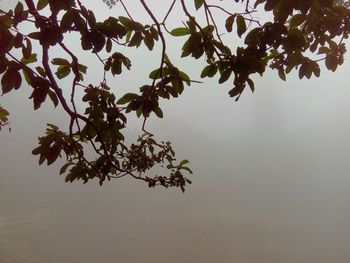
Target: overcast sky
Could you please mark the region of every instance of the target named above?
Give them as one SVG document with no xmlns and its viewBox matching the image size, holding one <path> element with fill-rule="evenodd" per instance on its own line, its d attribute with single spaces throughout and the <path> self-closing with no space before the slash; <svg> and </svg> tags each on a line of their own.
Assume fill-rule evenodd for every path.
<svg viewBox="0 0 350 263">
<path fill-rule="evenodd" d="M 127 179 L 113 181 L 99 188 L 97 181 L 85 185 L 64 183 L 64 177 L 58 175 L 59 165 L 38 167 L 38 159 L 30 154 L 37 143 L 37 137 L 43 133 L 47 122 L 54 123 L 66 127 L 65 117 L 60 109 L 54 110 L 49 101 L 38 111 L 34 113 L 28 86 L 0 98 L 0 103 L 11 112 L 11 134 L 5 128 L 0 134 L 0 169 L 0 262 L 165 262 L 174 263 L 205 262 L 270 263 L 349 262 L 350 230 L 349 220 L 350 215 L 349 134 L 350 89 L 348 84 L 350 65 L 346 57 L 345 64 L 332 74 L 323 68 L 320 79 L 300 80 L 292 73 L 285 83 L 279 79 L 276 72 L 267 71 L 263 78 L 256 77 L 256 93 L 245 92 L 239 102 L 235 102 L 227 94 L 231 84 L 217 85 L 217 79 L 205 79 L 205 84 L 195 84 L 187 88 L 180 98 L 162 103 L 165 119 L 150 118 L 148 129 L 162 139 L 172 142 L 179 158 L 188 158 L 195 173 L 191 178 L 193 183 L 183 195 L 179 190 L 149 189 L 142 183 Z M 147 81 L 148 73 L 159 65 L 159 44 L 153 53 L 142 48 L 126 50 L 133 62 L 133 71 L 110 81 L 116 93 L 120 95 L 129 90 L 136 90 Z M 179 50 L 185 39 L 179 38 L 169 41 L 169 54 L 180 68 L 191 73 L 192 79 L 198 79 L 204 64 L 202 60 L 180 59 Z M 109 10 L 100 1 L 85 1 L 100 17 L 123 14 L 119 7 Z M 95 81 L 101 73 L 93 66 L 97 63 L 84 53 L 80 57 L 89 67 L 87 80 Z M 132 0 L 127 2 L 136 19 L 144 21 L 145 13 L 138 1 Z M 171 1 L 148 1 L 161 19 Z M 133 119 L 127 131 L 131 138 L 140 132 L 140 120 Z M 177 10 L 169 19 L 170 28 L 180 25 L 183 14 Z M 17 1 L 3 0 L 0 6 L 10 6 Z M 69 42 L 73 51 L 80 43 Z M 223 1 L 227 5 L 234 1 Z"/>
</svg>

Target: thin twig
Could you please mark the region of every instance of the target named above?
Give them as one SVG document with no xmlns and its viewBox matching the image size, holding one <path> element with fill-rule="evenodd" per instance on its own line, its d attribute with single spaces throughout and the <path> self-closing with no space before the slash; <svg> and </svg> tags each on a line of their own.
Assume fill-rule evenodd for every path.
<svg viewBox="0 0 350 263">
<path fill-rule="evenodd" d="M 170 7 L 167 12 L 167 13 L 164 18 L 162 22 L 162 24 L 165 24 L 166 21 L 174 6 L 176 2 L 176 0 L 173 0 L 173 1 Z"/>
</svg>

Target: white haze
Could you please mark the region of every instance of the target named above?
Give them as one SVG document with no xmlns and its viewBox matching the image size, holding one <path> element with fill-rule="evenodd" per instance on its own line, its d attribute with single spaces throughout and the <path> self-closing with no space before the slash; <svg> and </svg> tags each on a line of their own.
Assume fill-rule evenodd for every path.
<svg viewBox="0 0 350 263">
<path fill-rule="evenodd" d="M 165 116 L 163 120 L 151 118 L 147 128 L 162 139 L 172 141 L 178 157 L 190 159 L 195 174 L 191 177 L 193 182 L 184 195 L 179 190 L 149 189 L 143 183 L 128 179 L 117 180 L 99 187 L 97 182 L 67 184 L 58 173 L 60 164 L 38 167 L 38 158 L 31 155 L 31 150 L 37 146 L 37 136 L 43 134 L 47 121 L 66 127 L 65 117 L 61 109 L 54 110 L 50 102 L 37 112 L 33 112 L 32 102 L 27 99 L 31 90 L 27 87 L 0 98 L 0 102 L 11 111 L 11 134 L 5 128 L 0 134 L 0 249 L 0 262 L 8 263 L 17 262 L 106 262 L 164 262 L 175 263 L 179 262 L 292 263 L 328 262 L 347 263 L 350 259 L 350 214 L 349 139 L 350 127 L 348 114 L 350 110 L 348 80 L 350 65 L 347 61 L 335 74 L 323 70 L 320 79 L 300 80 L 294 75 L 289 76 L 286 83 L 278 79 L 276 72 L 267 72 L 263 78 L 256 78 L 256 93 L 245 92 L 237 104 L 228 96 L 229 84 L 218 85 L 216 80 L 205 80 L 205 84 L 188 87 L 180 98 L 162 103 Z M 160 58 L 144 49 L 128 51 L 133 61 L 133 71 L 120 78 L 112 79 L 117 95 L 131 89 L 135 90 L 146 81 L 148 72 L 158 66 Z M 182 69 L 190 72 L 193 79 L 197 79 L 204 64 L 202 60 L 180 59 L 178 50 L 185 39 L 179 37 L 178 42 L 172 41 L 168 47 L 173 58 Z M 101 16 L 120 12 L 115 9 L 109 10 L 99 2 L 93 6 L 90 1 L 84 1 Z M 133 119 L 127 133 L 132 137 L 140 132 L 140 121 Z M 138 1 L 128 1 L 137 17 L 146 16 Z M 148 1 L 163 13 L 170 1 Z M 99 77 L 90 66 L 91 81 Z M 170 22 L 172 29 L 179 18 L 173 15 Z M 11 7 L 14 1 L 3 1 L 0 5 Z"/>
</svg>

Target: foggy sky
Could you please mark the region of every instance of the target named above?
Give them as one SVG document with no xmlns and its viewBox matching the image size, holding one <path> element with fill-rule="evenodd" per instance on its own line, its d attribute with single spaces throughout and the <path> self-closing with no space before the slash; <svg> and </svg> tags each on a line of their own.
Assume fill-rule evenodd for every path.
<svg viewBox="0 0 350 263">
<path fill-rule="evenodd" d="M 245 91 L 239 102 L 235 102 L 227 94 L 231 84 L 217 85 L 217 79 L 205 79 L 203 84 L 193 84 L 178 98 L 162 103 L 164 119 L 151 118 L 146 128 L 160 138 L 172 142 L 179 159 L 186 158 L 195 174 L 191 178 L 193 182 L 184 195 L 177 189 L 149 189 L 142 183 L 127 178 L 110 182 L 100 187 L 97 182 L 67 184 L 58 173 L 60 164 L 38 167 L 38 158 L 31 155 L 31 150 L 37 146 L 37 137 L 43 134 L 47 121 L 66 127 L 65 115 L 60 108 L 55 110 L 49 101 L 38 111 L 34 113 L 32 102 L 28 100 L 30 89 L 25 87 L 0 98 L 0 103 L 10 111 L 11 133 L 5 128 L 0 134 L 1 151 L 0 156 L 0 262 L 164 262 L 175 263 L 180 262 L 291 263 L 328 262 L 348 263 L 350 258 L 350 203 L 349 150 L 350 142 L 348 73 L 350 66 L 347 60 L 335 73 L 327 72 L 323 66 L 320 79 L 300 80 L 292 73 L 285 82 L 279 80 L 277 73 L 268 71 L 262 78 L 256 77 L 256 93 Z M 137 91 L 139 86 L 144 84 L 150 71 L 159 65 L 159 43 L 154 53 L 143 49 L 128 49 L 127 53 L 133 62 L 132 71 L 110 81 L 116 93 L 120 95 L 130 90 Z M 179 50 L 185 38 L 170 42 L 168 47 L 174 63 L 197 80 L 205 62 L 179 58 Z M 120 14 L 117 8 L 110 10 L 98 2 L 83 1 L 102 18 L 107 14 Z M 134 138 L 140 131 L 141 121 L 133 117 L 127 134 Z M 163 13 L 170 1 L 150 1 L 150 5 L 159 11 L 159 17 L 163 17 Z M 136 18 L 144 18 L 145 14 L 137 1 L 128 1 Z M 94 81 L 100 74 L 90 66 L 87 80 Z M 173 15 L 169 21 L 171 29 L 179 25 L 179 17 Z M 82 53 L 81 58 L 87 65 L 96 63 Z M 0 4 L 11 6 L 13 1 L 6 0 Z"/>
</svg>

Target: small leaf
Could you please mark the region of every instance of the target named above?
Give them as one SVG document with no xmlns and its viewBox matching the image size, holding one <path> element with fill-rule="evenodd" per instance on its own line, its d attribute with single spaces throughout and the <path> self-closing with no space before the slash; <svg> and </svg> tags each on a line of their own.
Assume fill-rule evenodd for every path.
<svg viewBox="0 0 350 263">
<path fill-rule="evenodd" d="M 128 31 L 126 35 L 126 37 L 125 42 L 128 43 L 129 43 L 132 35 L 132 31 Z"/>
<path fill-rule="evenodd" d="M 255 86 L 253 81 L 249 78 L 248 77 L 247 82 L 252 92 L 253 94 L 255 90 Z"/>
<path fill-rule="evenodd" d="M 239 37 L 240 37 L 245 33 L 247 29 L 246 27 L 246 23 L 244 17 L 240 15 L 238 15 L 237 18 L 237 33 Z"/>
<path fill-rule="evenodd" d="M 42 151 L 42 146 L 38 146 L 38 147 L 32 150 L 32 154 L 35 155 L 39 155 Z"/>
<path fill-rule="evenodd" d="M 138 98 L 140 96 L 134 93 L 128 93 L 126 94 L 117 101 L 117 104 L 125 104 L 133 100 Z"/>
<path fill-rule="evenodd" d="M 184 160 L 182 160 L 179 165 L 180 167 L 184 165 L 189 163 L 190 162 L 186 159 Z"/>
<path fill-rule="evenodd" d="M 165 67 L 161 69 L 158 69 L 154 70 L 149 74 L 149 78 L 152 79 L 157 79 L 162 78 L 164 77 L 172 74 L 172 72 L 169 68 Z"/>
<path fill-rule="evenodd" d="M 52 64 L 57 65 L 70 65 L 69 61 L 65 59 L 61 58 L 56 58 L 52 59 Z"/>
<path fill-rule="evenodd" d="M 154 111 L 154 112 L 159 118 L 163 118 L 163 113 L 160 107 L 157 107 Z"/>
<path fill-rule="evenodd" d="M 61 65 L 61 67 L 60 65 L 55 73 L 56 75 L 59 79 L 62 79 L 69 75 L 71 71 L 71 68 L 70 67 L 65 65 Z"/>
<path fill-rule="evenodd" d="M 305 76 L 306 70 L 306 65 L 308 64 L 304 63 L 303 63 L 299 69 L 299 79 L 301 79 Z"/>
<path fill-rule="evenodd" d="M 184 72 L 183 71 L 179 71 L 179 76 L 182 80 L 186 82 L 186 83 L 189 87 L 191 85 L 191 81 L 189 76 Z"/>
<path fill-rule="evenodd" d="M 0 107 L 0 120 L 3 122 L 7 122 L 8 120 L 8 118 L 9 112 L 6 110 L 1 106 Z"/>
<path fill-rule="evenodd" d="M 290 21 L 290 25 L 291 29 L 292 27 L 296 27 L 302 24 L 305 20 L 305 15 L 301 14 L 297 14 L 293 16 Z"/>
<path fill-rule="evenodd" d="M 174 97 L 178 97 L 178 91 L 176 87 L 176 83 L 175 82 L 171 84 L 173 84 L 173 86 L 165 86 L 166 91 L 167 91 Z"/>
<path fill-rule="evenodd" d="M 204 4 L 205 0 L 194 0 L 196 10 L 197 10 Z"/>
<path fill-rule="evenodd" d="M 330 49 L 327 47 L 324 46 L 319 48 L 318 54 L 326 54 L 330 52 Z"/>
<path fill-rule="evenodd" d="M 112 42 L 110 38 L 108 38 L 106 44 L 106 50 L 109 54 L 111 52 L 112 48 Z"/>
<path fill-rule="evenodd" d="M 211 78 L 212 77 L 217 73 L 218 69 L 216 65 L 215 64 L 211 64 L 209 68 L 208 74 L 207 76 Z"/>
<path fill-rule="evenodd" d="M 158 31 L 153 25 L 150 29 L 150 32 L 152 36 L 154 39 L 154 40 L 158 41 L 159 38 Z"/>
<path fill-rule="evenodd" d="M 37 10 L 39 10 L 39 11 L 45 8 L 48 4 L 49 3 L 48 0 L 39 0 L 37 3 Z"/>
<path fill-rule="evenodd" d="M 191 33 L 189 29 L 185 27 L 179 27 L 181 28 L 176 28 L 171 31 L 170 34 L 173 36 L 182 36 L 187 35 Z"/>
<path fill-rule="evenodd" d="M 149 50 L 152 50 L 154 46 L 154 40 L 152 35 L 150 34 L 146 34 L 144 40 L 145 45 L 147 46 Z"/>
<path fill-rule="evenodd" d="M 313 68 L 313 72 L 316 77 L 320 77 L 320 69 L 318 65 Z"/>
<path fill-rule="evenodd" d="M 338 63 L 337 57 L 333 55 L 329 55 L 329 53 L 326 57 L 325 63 L 328 70 L 330 70 L 334 72 L 337 69 Z"/>
<path fill-rule="evenodd" d="M 74 164 L 71 162 L 69 162 L 65 164 L 61 167 L 60 171 L 60 175 L 64 174 L 69 166 Z"/>
<path fill-rule="evenodd" d="M 185 190 L 185 187 L 182 185 L 180 185 L 181 190 L 184 194 Z"/>
<path fill-rule="evenodd" d="M 201 78 L 208 77 L 213 77 L 217 72 L 217 68 L 215 64 L 212 64 L 208 65 L 203 69 L 201 74 Z"/>
<path fill-rule="evenodd" d="M 20 73 L 16 70 L 12 68 L 9 68 L 2 77 L 1 82 L 3 94 L 10 92 L 13 88 L 17 89 L 21 86 L 22 80 Z"/>
<path fill-rule="evenodd" d="M 138 48 L 140 46 L 143 39 L 143 37 L 141 33 L 142 32 L 138 32 L 138 30 L 133 36 L 128 44 L 129 48 L 130 47 L 136 46 Z"/>
<path fill-rule="evenodd" d="M 25 65 L 36 62 L 37 60 L 37 54 L 31 54 L 29 57 L 25 58 L 24 57 L 21 59 L 21 63 L 23 63 Z"/>
<path fill-rule="evenodd" d="M 242 85 L 238 85 L 240 86 L 235 86 L 234 88 L 229 91 L 229 94 L 232 98 L 233 97 L 239 96 L 236 98 L 236 102 L 238 100 L 240 95 L 243 91 L 244 90 L 244 86 Z"/>
<path fill-rule="evenodd" d="M 23 4 L 20 2 L 18 2 L 16 6 L 14 12 L 16 17 L 17 16 L 21 16 L 23 12 L 24 8 L 23 9 Z"/>
<path fill-rule="evenodd" d="M 207 77 L 208 75 L 209 70 L 211 65 L 207 65 L 202 71 L 200 77 L 203 78 Z"/>
<path fill-rule="evenodd" d="M 38 86 L 35 87 L 30 97 L 31 98 L 33 99 L 34 106 L 34 110 L 36 110 L 40 108 L 42 103 L 46 100 L 47 94 L 48 96 L 49 87 L 48 83 L 44 80 L 42 81 L 40 81 Z"/>
<path fill-rule="evenodd" d="M 128 18 L 123 16 L 119 16 L 118 18 L 121 24 L 125 26 L 126 28 L 131 29 L 133 22 L 133 21 Z"/>
<path fill-rule="evenodd" d="M 184 85 L 182 80 L 177 81 L 174 83 L 176 83 L 176 87 L 179 94 L 183 94 L 182 93 L 184 89 Z"/>
<path fill-rule="evenodd" d="M 32 46 L 31 42 L 27 37 L 26 39 L 26 46 L 23 45 L 22 51 L 23 57 L 27 59 L 28 58 L 29 58 L 32 52 Z"/>
<path fill-rule="evenodd" d="M 187 171 L 191 174 L 193 174 L 193 172 L 190 168 L 186 167 L 181 168 Z M 190 185 L 192 182 L 191 181 L 187 179 L 187 181 Z"/>
<path fill-rule="evenodd" d="M 140 107 L 136 110 L 136 114 L 138 118 L 142 115 L 142 107 Z"/>
<path fill-rule="evenodd" d="M 28 37 L 36 40 L 39 40 L 41 35 L 40 32 L 33 32 L 29 34 L 28 33 Z"/>
<path fill-rule="evenodd" d="M 83 73 L 86 74 L 87 70 L 88 67 L 84 65 L 80 64 L 78 64 L 78 70 Z"/>
<path fill-rule="evenodd" d="M 278 70 L 278 74 L 280 78 L 284 81 L 286 81 L 286 77 L 285 73 L 283 69 L 279 69 L 281 70 Z"/>
<path fill-rule="evenodd" d="M 31 86 L 31 81 L 34 76 L 33 73 L 25 68 L 22 69 L 22 70 L 24 77 L 24 78 L 29 86 L 30 84 Z"/>
<path fill-rule="evenodd" d="M 170 98 L 169 93 L 165 90 L 161 89 L 160 88 L 157 92 L 158 95 L 163 98 L 168 99 Z"/>
<path fill-rule="evenodd" d="M 113 75 L 113 76 L 121 74 L 122 70 L 122 63 L 119 59 L 115 59 L 112 64 L 111 71 Z"/>
<path fill-rule="evenodd" d="M 68 10 L 63 16 L 61 20 L 60 26 L 63 31 L 65 32 L 71 28 L 73 24 L 74 23 L 76 13 L 72 11 Z M 77 17 L 79 17 L 79 15 L 76 16 Z"/>
<path fill-rule="evenodd" d="M 37 66 L 36 69 L 39 74 L 43 77 L 45 78 L 46 77 L 46 73 L 44 69 L 45 68 L 43 68 L 39 66 Z"/>
<path fill-rule="evenodd" d="M 235 15 L 230 15 L 226 20 L 225 25 L 225 29 L 226 27 L 227 32 L 232 32 L 233 22 L 234 24 Z"/>
<path fill-rule="evenodd" d="M 219 79 L 219 84 L 221 84 L 227 81 L 230 77 L 232 72 L 231 69 L 227 69 L 225 70 L 221 73 L 221 77 Z"/>
<path fill-rule="evenodd" d="M 94 47 L 94 51 L 96 52 L 100 52 L 103 48 L 105 46 L 106 40 L 104 35 L 99 33 L 98 34 L 94 34 L 94 37 L 92 39 L 92 43 Z"/>
<path fill-rule="evenodd" d="M 254 5 L 254 9 L 260 4 L 267 1 L 268 0 L 256 0 L 255 4 Z"/>
<path fill-rule="evenodd" d="M 55 162 L 58 157 L 59 157 L 60 149 L 58 146 L 59 145 L 54 144 L 53 147 L 49 148 L 49 149 L 46 154 L 47 164 L 48 165 L 50 165 Z"/>
<path fill-rule="evenodd" d="M 55 108 L 57 107 L 59 103 L 58 99 L 56 95 L 52 90 L 48 90 L 48 94 L 50 98 L 53 103 Z"/>
<path fill-rule="evenodd" d="M 209 35 L 213 33 L 215 29 L 216 28 L 212 25 L 209 25 L 205 27 L 201 30 L 203 31 L 205 35 Z"/>
</svg>

